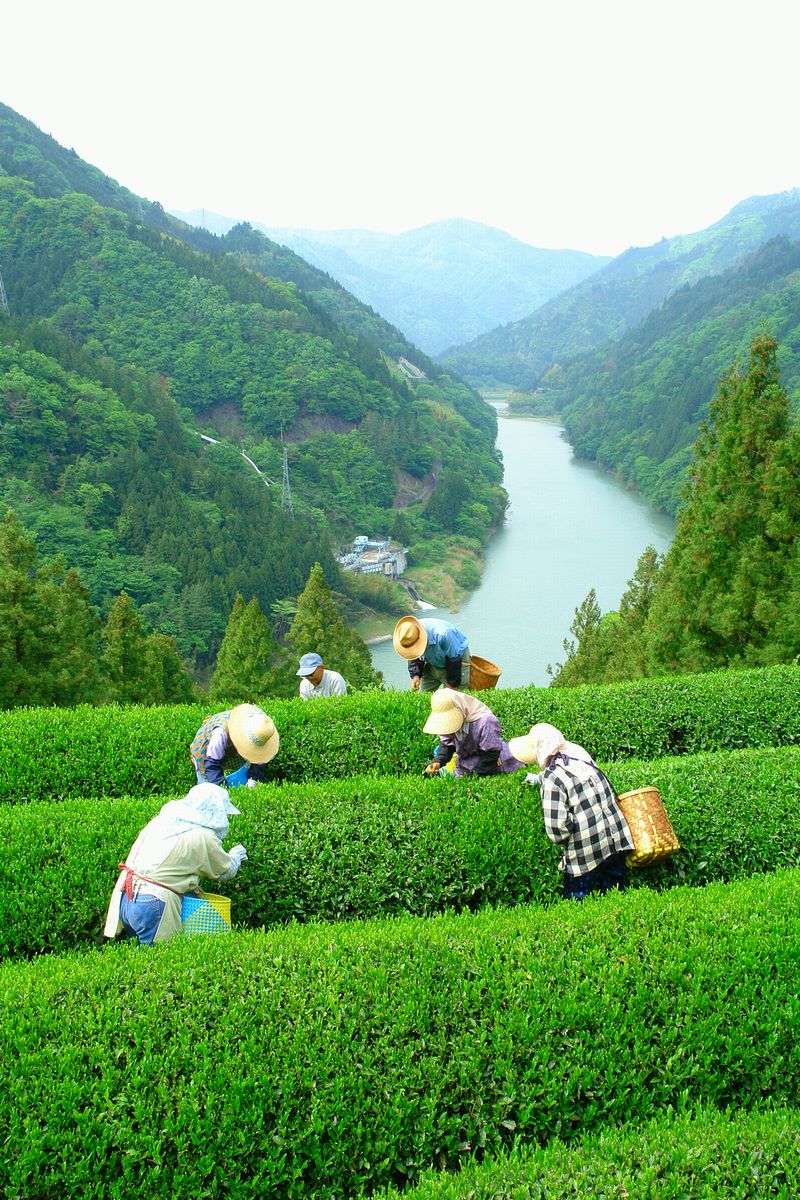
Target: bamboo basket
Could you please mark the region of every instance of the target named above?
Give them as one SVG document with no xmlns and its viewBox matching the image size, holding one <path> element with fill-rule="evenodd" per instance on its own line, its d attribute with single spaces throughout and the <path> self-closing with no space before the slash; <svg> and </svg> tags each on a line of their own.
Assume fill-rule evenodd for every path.
<svg viewBox="0 0 800 1200">
<path fill-rule="evenodd" d="M 500 667 L 489 660 L 472 654 L 470 665 L 470 681 L 469 685 L 471 690 L 487 690 L 495 687 L 502 672 Z"/>
<path fill-rule="evenodd" d="M 182 920 L 182 933 L 190 935 L 229 932 L 231 928 L 231 902 L 228 897 L 202 892 L 199 897 L 187 893 L 182 898 L 181 916 Z"/>
<path fill-rule="evenodd" d="M 681 848 L 665 809 L 658 789 L 653 786 L 624 793 L 618 797 L 618 804 L 628 824 L 634 844 L 634 849 L 627 857 L 626 862 L 632 867 L 648 866 L 663 860 Z"/>
</svg>

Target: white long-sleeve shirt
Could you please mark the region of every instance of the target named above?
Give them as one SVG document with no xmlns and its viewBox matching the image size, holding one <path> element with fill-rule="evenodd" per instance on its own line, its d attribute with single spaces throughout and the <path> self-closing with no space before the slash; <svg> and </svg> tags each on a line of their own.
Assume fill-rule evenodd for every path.
<svg viewBox="0 0 800 1200">
<path fill-rule="evenodd" d="M 308 678 L 301 679 L 299 690 L 300 697 L 304 699 L 316 697 L 328 697 L 347 693 L 347 685 L 342 675 L 332 670 L 324 669 L 321 680 L 315 687 Z"/>
</svg>

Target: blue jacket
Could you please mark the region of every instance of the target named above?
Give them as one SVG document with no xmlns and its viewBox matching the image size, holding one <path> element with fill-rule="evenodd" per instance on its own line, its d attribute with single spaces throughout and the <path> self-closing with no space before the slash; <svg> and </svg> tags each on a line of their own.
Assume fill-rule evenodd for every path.
<svg viewBox="0 0 800 1200">
<path fill-rule="evenodd" d="M 421 676 L 426 662 L 433 666 L 447 671 L 447 681 L 457 687 L 460 686 L 461 661 L 468 648 L 468 639 L 461 631 L 447 621 L 435 618 L 426 618 L 419 621 L 426 631 L 428 640 L 426 648 L 421 657 L 410 661 L 408 665 L 409 673 L 412 677 Z"/>
</svg>

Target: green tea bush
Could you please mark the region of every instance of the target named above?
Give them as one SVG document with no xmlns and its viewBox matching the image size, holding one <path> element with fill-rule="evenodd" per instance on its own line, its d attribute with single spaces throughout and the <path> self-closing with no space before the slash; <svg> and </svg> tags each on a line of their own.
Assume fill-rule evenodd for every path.
<svg viewBox="0 0 800 1200">
<path fill-rule="evenodd" d="M 245 843 L 250 857 L 235 880 L 218 888 L 232 897 L 235 923 L 251 925 L 313 919 L 338 920 L 408 913 L 424 915 L 485 905 L 552 904 L 560 898 L 559 850 L 548 841 L 543 829 L 539 789 L 526 785 L 520 775 L 471 782 L 365 777 L 303 785 L 270 785 L 234 794 L 243 815 L 233 819 L 230 840 Z M 620 791 L 650 783 L 658 786 L 684 849 L 661 865 L 631 872 L 633 885 L 658 888 L 738 878 L 800 864 L 800 747 L 611 764 L 608 769 Z M 105 908 L 121 862 L 139 831 L 161 804 L 153 798 L 0 806 L 0 955 L 26 955 L 100 943 Z"/>
<path fill-rule="evenodd" d="M 749 1108 L 795 1104 L 800 1015 L 798 992 L 800 890 L 795 872 L 743 882 L 659 893 L 642 890 L 560 907 L 356 924 L 294 926 L 271 932 L 175 940 L 147 951 L 123 945 L 85 955 L 0 966 L 0 1088 L 7 1101 L 0 1110 L 0 1194 L 12 1198 L 175 1196 L 243 1198 L 351 1197 L 510 1148 L 568 1139 L 698 1106 Z"/>
<path fill-rule="evenodd" d="M 596 759 L 647 758 L 744 747 L 791 744 L 800 740 L 800 669 L 792 665 L 570 689 L 504 689 L 481 694 L 500 720 L 507 738 L 524 733 L 535 721 L 548 720 L 591 751 Z M 161 794 L 183 791 L 195 781 L 187 749 L 208 710 L 192 705 L 158 708 L 122 707 L 59 709 L 19 709 L 5 713 L 5 735 L 0 746 L 0 800 L 14 800 Z M 421 770 L 436 742 L 421 732 L 429 707 L 429 698 L 410 692 L 369 692 L 323 701 L 261 699 L 281 733 L 280 751 L 268 768 L 268 778 L 292 782 L 369 773 L 396 775 Z"/>
<path fill-rule="evenodd" d="M 659 1117 L 641 1127 L 621 1127 L 588 1137 L 577 1146 L 555 1139 L 547 1145 L 504 1155 L 481 1166 L 467 1166 L 460 1173 L 435 1172 L 401 1194 L 406 1200 L 561 1200 L 565 1197 L 629 1197 L 638 1200 L 788 1200 L 800 1194 L 800 1125 L 796 1109 L 750 1113 L 722 1113 L 704 1108 L 694 1113 Z M 379 1193 L 382 1200 L 397 1200 L 400 1193 L 393 1189 Z"/>
</svg>

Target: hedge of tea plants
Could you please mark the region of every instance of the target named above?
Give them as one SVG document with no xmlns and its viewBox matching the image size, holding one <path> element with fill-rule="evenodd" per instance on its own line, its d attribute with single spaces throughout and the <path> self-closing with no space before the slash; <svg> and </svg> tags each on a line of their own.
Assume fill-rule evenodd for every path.
<svg viewBox="0 0 800 1200">
<path fill-rule="evenodd" d="M 565 1197 L 653 1200 L 788 1200 L 800 1194 L 800 1122 L 796 1109 L 748 1113 L 723 1113 L 705 1108 L 691 1114 L 668 1114 L 642 1126 L 616 1128 L 590 1137 L 577 1146 L 555 1139 L 544 1148 L 528 1148 L 519 1153 L 509 1153 L 481 1166 L 467 1166 L 460 1173 L 434 1172 L 402 1193 L 404 1200 L 561 1200 Z M 398 1200 L 400 1193 L 393 1189 L 380 1192 L 380 1200 Z"/>
<path fill-rule="evenodd" d="M 525 733 L 534 721 L 551 720 L 570 738 L 584 744 L 598 760 L 655 757 L 743 747 L 791 744 L 800 740 L 800 667 L 781 666 L 756 670 L 724 672 L 573 689 L 502 689 L 481 694 L 500 719 L 507 737 Z M 207 711 L 197 706 L 82 708 L 71 709 L 20 709 L 4 713 L 4 736 L 0 745 L 0 801 L 177 793 L 195 781 L 187 750 Z M 270 780 L 301 781 L 369 773 L 394 775 L 421 771 L 436 742 L 421 732 L 429 707 L 429 699 L 416 693 L 367 693 L 320 701 L 262 699 L 281 733 L 280 751 L 268 768 Z"/>
<path fill-rule="evenodd" d="M 232 896 L 235 922 L 253 925 L 312 919 L 339 920 L 408 913 L 423 915 L 484 905 L 551 904 L 560 896 L 559 850 L 548 841 L 543 829 L 539 789 L 526 785 L 519 776 L 470 781 L 362 777 L 301 785 L 270 785 L 234 793 L 243 815 L 233 819 L 228 843 L 243 842 L 250 854 L 238 877 L 226 885 L 209 885 Z M 738 878 L 800 864 L 800 748 L 789 747 L 614 764 L 607 767 L 620 791 L 650 783 L 659 787 L 683 849 L 664 864 L 631 873 L 634 884 L 656 887 Z M 150 799 L 87 800 L 0 806 L 0 955 L 24 955 L 100 944 L 104 914 L 119 862 L 162 801 Z"/>
<path fill-rule="evenodd" d="M 430 1168 L 454 1168 L 478 1154 L 584 1135 L 699 1105 L 744 1109 L 795 1104 L 800 1048 L 800 890 L 796 871 L 748 881 L 658 893 L 642 889 L 576 905 L 360 924 L 301 926 L 211 938 L 180 938 L 146 952 L 123 944 L 87 956 L 47 957 L 0 966 L 0 1194 L 11 1198 L 171 1196 L 246 1198 L 345 1197 L 413 1180 Z"/>
</svg>

